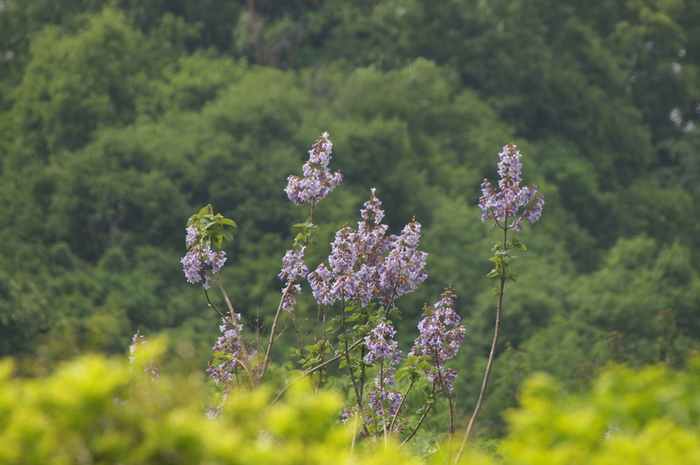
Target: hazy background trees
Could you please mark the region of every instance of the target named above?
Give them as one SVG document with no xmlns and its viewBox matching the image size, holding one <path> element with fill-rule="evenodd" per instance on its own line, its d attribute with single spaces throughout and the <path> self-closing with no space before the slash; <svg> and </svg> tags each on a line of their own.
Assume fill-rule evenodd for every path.
<svg viewBox="0 0 700 465">
<path fill-rule="evenodd" d="M 218 328 L 216 315 L 203 304 L 200 288 L 186 283 L 180 267 L 187 218 L 208 203 L 238 224 L 223 277 L 239 311 L 254 325 L 269 319 L 279 297 L 281 256 L 292 241 L 291 225 L 307 215 L 288 201 L 283 191 L 288 174 L 297 174 L 314 139 L 327 130 L 334 143 L 333 169 L 340 169 L 346 179 L 317 212 L 327 239 L 309 253 L 313 260 L 322 261 L 335 228 L 358 219 L 359 207 L 375 186 L 394 232 L 414 216 L 423 224 L 430 279 L 414 294 L 401 299 L 400 337 L 408 344 L 424 302 L 436 302 L 443 287 L 451 282 L 458 297 L 455 303 L 469 330 L 459 361 L 461 392 L 474 392 L 487 351 L 494 303 L 486 273 L 494 238 L 475 207 L 483 177 L 495 178 L 496 153 L 511 140 L 524 152 L 525 177 L 539 185 L 547 200 L 546 211 L 535 230 L 522 232 L 530 250 L 519 259 L 520 282 L 508 289 L 500 360 L 486 414 L 493 432 L 500 431 L 500 411 L 513 403 L 521 379 L 532 370 L 546 370 L 575 390 L 608 361 L 681 364 L 687 353 L 698 349 L 700 157 L 697 124 L 700 101 L 700 5 L 683 0 L 579 1 L 372 0 L 260 1 L 63 1 L 0 1 L 0 240 L 0 355 L 16 356 L 24 373 L 42 373 L 59 361 L 85 351 L 124 351 L 134 332 L 171 334 L 175 363 L 189 369 L 203 369 Z"/>
</svg>

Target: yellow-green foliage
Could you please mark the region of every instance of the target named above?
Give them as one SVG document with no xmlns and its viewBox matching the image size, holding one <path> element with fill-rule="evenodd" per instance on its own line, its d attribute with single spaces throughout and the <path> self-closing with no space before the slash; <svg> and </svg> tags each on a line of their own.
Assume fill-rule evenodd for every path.
<svg viewBox="0 0 700 465">
<path fill-rule="evenodd" d="M 208 417 L 209 391 L 198 376 L 180 379 L 162 377 L 154 379 L 145 371 L 155 353 L 141 348 L 132 366 L 123 361 L 88 355 L 65 365 L 48 378 L 24 379 L 12 376 L 12 361 L 0 362 L 0 464 L 44 465 L 79 464 L 355 464 L 453 463 L 457 445 L 442 444 L 433 458 L 410 457 L 394 443 L 353 441 L 351 430 L 339 421 L 343 399 L 332 392 L 315 393 L 311 387 L 301 382 L 289 389 L 278 403 L 271 404 L 274 394 L 264 388 L 230 395 L 220 416 L 214 419 Z M 527 382 L 521 397 L 521 407 L 509 413 L 510 434 L 499 443 L 493 456 L 469 449 L 459 462 L 464 464 L 551 465 L 683 464 L 700 463 L 700 397 L 696 396 L 700 380 L 700 360 L 695 360 L 686 371 L 678 372 L 652 366 L 639 371 L 617 366 L 598 378 L 589 394 L 567 394 L 552 377 L 536 375 Z"/>
<path fill-rule="evenodd" d="M 700 397 L 697 390 L 700 385 L 700 360 L 692 360 L 686 372 L 671 371 L 660 366 L 652 366 L 639 371 L 624 367 L 616 367 L 603 374 L 594 384 L 591 393 L 566 396 L 555 380 L 545 375 L 535 376 L 526 383 L 521 400 L 521 408 L 510 413 L 511 432 L 501 446 L 509 464 L 565 465 L 664 464 L 700 464 Z"/>
<path fill-rule="evenodd" d="M 141 347 L 132 368 L 128 363 L 95 356 L 82 357 L 62 366 L 53 376 L 37 379 L 13 378 L 11 360 L 0 363 L 0 464 L 45 465 L 74 464 L 297 464 L 404 463 L 409 459 L 392 443 L 385 449 L 378 445 L 370 449 L 365 443 L 352 446 L 352 431 L 340 422 L 342 398 L 333 392 L 316 393 L 306 383 L 298 383 L 288 390 L 281 401 L 272 404 L 273 393 L 263 388 L 231 395 L 218 418 L 208 417 L 210 394 L 198 375 L 190 379 L 154 378 L 142 370 L 149 366 L 152 355 L 148 346 Z"/>
</svg>

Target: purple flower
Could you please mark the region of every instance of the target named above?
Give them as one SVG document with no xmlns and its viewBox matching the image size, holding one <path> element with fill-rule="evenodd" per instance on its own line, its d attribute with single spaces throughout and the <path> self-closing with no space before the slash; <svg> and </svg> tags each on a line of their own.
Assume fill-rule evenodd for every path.
<svg viewBox="0 0 700 465">
<path fill-rule="evenodd" d="M 282 308 L 288 312 L 292 311 L 296 303 L 296 299 L 295 295 L 301 294 L 301 286 L 291 284 L 300 276 L 305 277 L 310 273 L 304 262 L 304 255 L 306 247 L 302 245 L 295 244 L 293 248 L 287 251 L 283 259 L 283 267 L 281 271 L 278 275 L 278 278 L 287 283 L 283 289 Z"/>
<path fill-rule="evenodd" d="M 300 206 L 306 203 L 314 205 L 320 200 L 324 198 L 339 184 L 342 179 L 340 172 L 332 173 L 329 170 L 328 165 L 331 159 L 332 147 L 332 143 L 328 138 L 328 133 L 323 133 L 320 139 L 317 140 L 309 152 L 309 159 L 303 167 L 304 178 L 292 175 L 288 177 L 288 186 L 284 189 L 290 200 L 298 206 Z"/>
<path fill-rule="evenodd" d="M 395 385 L 395 376 L 393 367 L 387 367 L 380 372 L 374 379 L 374 385 L 368 390 L 369 405 L 375 412 L 379 416 L 384 418 L 390 420 L 399 412 L 399 408 L 403 397 L 400 391 L 392 389 Z"/>
<path fill-rule="evenodd" d="M 341 416 L 341 421 L 342 419 L 343 424 L 346 424 L 350 419 L 354 413 L 353 409 L 347 408 L 345 408 Z"/>
<path fill-rule="evenodd" d="M 499 155 L 500 161 L 498 165 L 500 179 L 498 185 L 498 191 L 494 189 L 489 181 L 485 179 L 482 185 L 482 195 L 479 200 L 479 205 L 483 212 L 482 221 L 492 218 L 494 226 L 498 225 L 504 228 L 518 231 L 522 229 L 521 220 L 526 219 L 531 225 L 539 219 L 544 203 L 543 195 L 537 193 L 537 186 L 533 184 L 529 186 L 521 188 L 519 184 L 523 181 L 520 176 L 522 165 L 520 161 L 521 155 L 515 144 L 511 143 L 504 147 Z M 519 207 L 526 207 L 522 215 L 518 216 Z M 508 220 L 513 220 L 509 225 Z"/>
<path fill-rule="evenodd" d="M 364 206 L 365 208 L 361 211 L 361 215 L 363 219 L 371 221 L 377 225 L 380 224 L 385 214 L 383 210 L 380 207 L 382 203 L 375 195 L 376 189 L 372 187 L 371 192 L 371 197 L 369 201 L 365 202 Z"/>
<path fill-rule="evenodd" d="M 335 297 L 331 293 L 331 281 L 333 278 L 332 274 L 324 264 L 320 264 L 316 271 L 309 274 L 307 278 L 312 289 L 313 296 L 317 301 L 319 305 L 330 305 L 335 301 Z"/>
<path fill-rule="evenodd" d="M 196 283 L 204 279 L 203 285 L 205 289 L 209 289 L 212 275 L 218 273 L 225 263 L 227 258 L 225 251 L 214 252 L 208 243 L 203 248 L 199 245 L 191 248 L 181 260 L 184 272 L 189 283 Z"/>
<path fill-rule="evenodd" d="M 278 275 L 279 279 L 284 282 L 295 281 L 298 276 L 304 276 L 308 275 L 309 271 L 304 262 L 304 255 L 306 247 L 302 245 L 297 248 L 296 247 L 286 252 L 283 258 L 283 266 L 282 270 Z"/>
<path fill-rule="evenodd" d="M 188 226 L 186 229 L 187 233 L 186 239 L 186 243 L 188 248 L 192 248 L 199 239 L 200 234 L 193 220 L 190 218 Z"/>
<path fill-rule="evenodd" d="M 396 333 L 392 325 L 389 325 L 384 322 L 380 322 L 365 338 L 365 341 L 368 351 L 364 359 L 369 364 L 381 359 L 388 359 L 390 365 L 398 363 L 402 357 L 401 351 L 397 349 L 398 343 L 391 339 Z"/>
<path fill-rule="evenodd" d="M 222 334 L 212 348 L 215 354 L 214 363 L 209 365 L 206 371 L 215 382 L 222 385 L 226 394 L 229 385 L 238 383 L 240 375 L 246 371 L 242 368 L 253 358 L 256 352 L 250 349 L 247 352 L 247 359 L 244 351 L 240 345 L 243 340 L 241 336 L 243 327 L 242 324 L 237 324 L 235 329 L 225 319 L 220 327 Z M 236 313 L 236 321 L 240 321 L 241 315 Z"/>
<path fill-rule="evenodd" d="M 385 212 L 380 208 L 381 204 L 373 188 L 370 199 L 360 213 L 364 221 L 359 222 L 356 230 L 347 225 L 340 229 L 335 235 L 327 265 L 322 264 L 307 277 L 315 298 L 319 304 L 328 305 L 336 301 L 341 301 L 367 307 L 371 301 L 377 300 L 382 305 L 390 305 L 397 297 L 414 291 L 417 286 L 427 278 L 425 263 L 426 253 L 417 250 L 420 239 L 420 224 L 414 220 L 406 226 L 400 236 L 386 235 L 388 227 L 381 222 Z"/>
<path fill-rule="evenodd" d="M 391 339 L 396 333 L 393 326 L 385 322 L 381 322 L 364 338 L 368 351 L 364 358 L 364 362 L 371 363 L 381 361 L 379 372 L 374 380 L 374 385 L 368 390 L 369 406 L 383 425 L 387 425 L 393 420 L 394 416 L 404 410 L 402 393 L 394 388 L 395 384 L 395 365 L 399 363 L 402 358 L 402 353 L 397 347 L 397 342 Z M 393 432 L 398 433 L 406 422 L 397 422 Z M 381 423 L 375 419 L 375 423 Z"/>
<path fill-rule="evenodd" d="M 416 249 L 419 244 L 421 225 L 414 220 L 405 227 L 400 236 L 394 238 L 389 247 L 391 250 L 385 262 L 385 271 L 381 277 L 382 283 L 380 287 L 386 289 L 394 289 L 384 297 L 382 303 L 387 303 L 396 296 L 412 292 L 421 283 L 427 278 L 426 261 L 427 254 Z"/>
<path fill-rule="evenodd" d="M 425 372 L 428 378 L 439 391 L 451 391 L 453 382 L 456 377 L 456 371 L 445 366 L 445 362 L 455 356 L 465 336 L 466 330 L 464 326 L 459 324 L 460 318 L 453 308 L 453 300 L 455 296 L 449 287 L 442 293 L 442 299 L 434 305 L 432 309 L 426 306 L 423 319 L 418 326 L 420 336 L 415 340 L 414 346 L 408 354 L 426 356 L 432 367 Z M 448 329 L 451 325 L 453 329 Z"/>
<path fill-rule="evenodd" d="M 301 294 L 301 286 L 298 284 L 294 284 L 287 290 L 286 286 L 283 292 L 288 291 L 283 294 L 282 309 L 287 312 L 291 312 L 296 304 L 296 297 L 294 296 Z"/>
<path fill-rule="evenodd" d="M 200 257 L 200 249 L 192 249 L 187 252 L 187 254 L 180 260 L 183 265 L 184 272 L 189 283 L 194 283 L 199 282 L 202 278 L 201 273 L 202 267 L 202 263 Z"/>
</svg>

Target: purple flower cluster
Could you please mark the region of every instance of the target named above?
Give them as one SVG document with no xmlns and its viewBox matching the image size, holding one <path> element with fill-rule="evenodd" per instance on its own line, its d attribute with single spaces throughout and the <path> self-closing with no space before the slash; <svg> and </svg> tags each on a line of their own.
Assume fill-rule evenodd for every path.
<svg viewBox="0 0 700 465">
<path fill-rule="evenodd" d="M 500 161 L 498 165 L 500 178 L 498 192 L 494 189 L 489 181 L 485 179 L 482 185 L 482 195 L 479 200 L 479 205 L 483 212 L 482 221 L 491 218 L 494 224 L 504 228 L 519 231 L 523 228 L 521 224 L 523 219 L 527 220 L 531 225 L 540 218 L 544 202 L 543 194 L 537 194 L 537 186 L 533 184 L 526 187 L 519 187 L 522 180 L 520 176 L 522 167 L 520 160 L 521 155 L 515 144 L 511 143 L 504 147 L 499 155 Z M 526 207 L 522 215 L 518 216 L 519 207 Z M 508 219 L 514 219 L 512 223 L 508 225 Z"/>
<path fill-rule="evenodd" d="M 296 302 L 295 296 L 301 293 L 301 286 L 298 284 L 291 284 L 299 277 L 305 277 L 310 273 L 304 262 L 304 255 L 306 247 L 302 245 L 296 245 L 292 249 L 288 250 L 283 258 L 283 267 L 281 271 L 278 275 L 279 279 L 287 283 L 283 289 L 283 295 L 282 308 L 288 312 L 292 311 Z"/>
<path fill-rule="evenodd" d="M 192 248 L 197 242 L 200 238 L 200 234 L 198 229 L 194 221 L 191 218 L 188 223 L 188 227 L 186 229 L 187 234 L 186 237 L 186 244 L 188 249 Z"/>
<path fill-rule="evenodd" d="M 426 306 L 424 319 L 418 325 L 420 335 L 415 341 L 409 355 L 422 355 L 427 357 L 431 364 L 431 368 L 425 372 L 429 379 L 438 390 L 444 392 L 452 390 L 452 384 L 456 376 L 456 371 L 445 366 L 445 362 L 454 357 L 464 339 L 466 330 L 464 326 L 459 324 L 460 318 L 453 308 L 453 300 L 455 296 L 449 287 L 443 293 L 440 301 L 435 304 L 433 309 Z M 453 329 L 448 329 L 450 325 Z"/>
<path fill-rule="evenodd" d="M 322 264 L 313 272 L 308 275 L 308 280 L 317 302 L 322 305 L 329 305 L 337 301 L 351 302 L 365 308 L 372 300 L 378 300 L 381 305 L 388 305 L 401 295 L 411 292 L 427 278 L 425 259 L 427 254 L 418 250 L 421 225 L 414 220 L 406 226 L 400 235 L 386 235 L 387 226 L 381 223 L 385 212 L 380 208 L 381 202 L 375 195 L 375 189 L 371 189 L 371 199 L 365 204 L 360 216 L 366 221 L 359 222 L 357 231 L 346 225 L 337 232 L 332 247 L 328 262 L 329 266 Z"/>
<path fill-rule="evenodd" d="M 375 413 L 377 417 L 381 418 L 383 422 L 388 425 L 396 415 L 401 413 L 405 410 L 405 406 L 402 401 L 404 397 L 400 391 L 393 389 L 395 385 L 395 375 L 393 367 L 389 367 L 382 370 L 374 379 L 374 385 L 370 388 L 368 393 L 369 401 L 369 406 Z M 399 433 L 407 422 L 399 421 L 395 423 L 392 433 Z"/>
<path fill-rule="evenodd" d="M 310 157 L 303 167 L 304 178 L 292 175 L 288 177 L 288 186 L 284 189 L 290 200 L 298 206 L 301 206 L 306 203 L 314 205 L 320 200 L 327 196 L 342 180 L 342 176 L 339 172 L 331 173 L 327 167 L 331 159 L 332 147 L 332 143 L 328 138 L 328 133 L 323 133 L 320 139 L 317 140 L 309 152 Z"/>
<path fill-rule="evenodd" d="M 246 370 L 240 370 L 245 367 L 255 354 L 254 350 L 248 349 L 246 358 L 245 353 L 242 349 L 241 344 L 243 340 L 241 336 L 243 327 L 239 323 L 235 329 L 225 319 L 220 327 L 222 334 L 212 348 L 215 354 L 215 363 L 209 365 L 206 371 L 215 382 L 222 385 L 226 394 L 228 386 L 239 381 L 239 375 Z M 236 313 L 236 320 L 240 321 L 241 315 Z"/>
<path fill-rule="evenodd" d="M 402 353 L 397 347 L 397 342 L 391 339 L 397 333 L 392 326 L 384 322 L 380 322 L 364 339 L 368 350 L 364 360 L 368 363 L 382 361 L 379 372 L 374 380 L 374 385 L 368 390 L 369 406 L 385 425 L 404 409 L 402 393 L 395 389 L 395 365 L 399 363 L 402 358 Z M 396 422 L 392 432 L 397 433 L 404 426 L 404 422 Z"/>
<path fill-rule="evenodd" d="M 401 351 L 397 347 L 398 343 L 391 339 L 396 333 L 392 326 L 381 321 L 365 338 L 365 343 L 368 350 L 364 360 L 368 363 L 372 363 L 380 359 L 388 359 L 392 361 L 392 364 L 398 362 L 402 357 Z"/>
<path fill-rule="evenodd" d="M 141 332 L 137 330 L 137 332 L 132 339 L 132 343 L 129 348 L 130 355 L 129 359 L 132 364 L 135 362 L 136 358 L 135 354 L 139 347 L 146 346 L 148 345 L 148 343 L 144 336 L 139 333 Z M 154 361 L 150 361 L 144 368 L 144 373 L 150 376 L 151 379 L 154 380 L 159 377 L 158 369 Z"/>
<path fill-rule="evenodd" d="M 196 283 L 204 279 L 203 287 L 207 290 L 210 286 L 210 282 L 215 274 L 219 272 L 226 262 L 226 251 L 213 252 L 209 243 L 202 244 L 200 234 L 194 222 L 190 221 L 187 230 L 186 242 L 189 250 L 185 256 L 181 260 L 184 272 L 189 283 Z"/>
<path fill-rule="evenodd" d="M 288 250 L 283 257 L 283 267 L 281 271 L 278 275 L 278 277 L 282 282 L 295 281 L 300 276 L 304 277 L 308 275 L 309 271 L 304 262 L 304 257 L 306 246 L 301 245 Z"/>
<path fill-rule="evenodd" d="M 294 284 L 284 288 L 283 291 L 282 309 L 287 312 L 292 312 L 296 304 L 296 295 L 301 294 L 301 286 L 298 284 Z"/>
</svg>

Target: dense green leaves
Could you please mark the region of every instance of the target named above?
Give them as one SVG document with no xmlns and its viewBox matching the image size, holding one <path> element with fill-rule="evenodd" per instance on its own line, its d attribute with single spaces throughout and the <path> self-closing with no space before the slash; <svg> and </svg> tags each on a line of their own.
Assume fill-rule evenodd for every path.
<svg viewBox="0 0 700 465">
<path fill-rule="evenodd" d="M 698 453 L 700 407 L 695 393 L 700 379 L 698 360 L 694 358 L 684 372 L 675 372 L 656 365 L 637 371 L 624 367 L 611 367 L 593 381 L 592 388 L 576 394 L 567 393 L 553 377 L 541 373 L 525 381 L 520 406 L 507 412 L 508 432 L 497 445 L 482 442 L 482 450 L 472 449 L 455 462 L 456 445 L 445 442 L 439 450 L 417 447 L 400 449 L 393 443 L 352 442 L 352 424 L 343 425 L 339 420 L 340 396 L 332 390 L 314 394 L 311 386 L 301 382 L 289 389 L 278 403 L 271 404 L 272 394 L 264 389 L 231 395 L 216 420 L 206 414 L 211 395 L 196 377 L 162 376 L 152 379 L 146 369 L 163 355 L 164 341 L 153 341 L 134 352 L 130 367 L 125 358 L 108 360 L 97 356 L 84 356 L 63 366 L 51 375 L 29 380 L 15 376 L 9 359 L 0 364 L 0 459 L 3 463 L 57 465 L 83 460 L 96 463 L 243 464 L 327 464 L 332 457 L 332 463 L 401 464 L 408 462 L 422 464 L 585 464 L 592 463 L 661 464 L 694 463 L 700 460 Z"/>
</svg>

